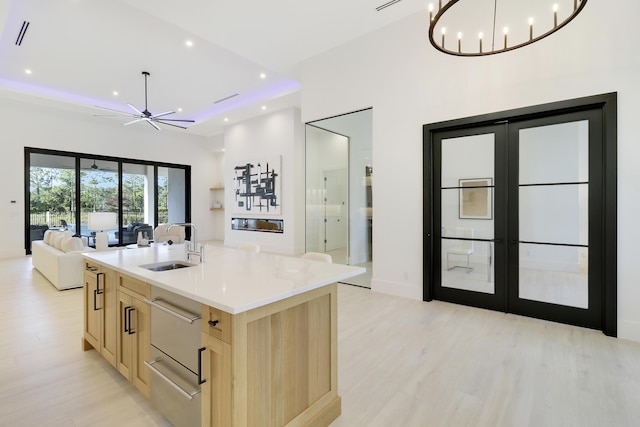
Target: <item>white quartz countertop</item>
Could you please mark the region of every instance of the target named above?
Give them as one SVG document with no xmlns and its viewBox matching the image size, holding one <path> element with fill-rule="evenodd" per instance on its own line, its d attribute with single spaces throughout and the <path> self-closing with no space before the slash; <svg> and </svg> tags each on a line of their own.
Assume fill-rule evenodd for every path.
<svg viewBox="0 0 640 427">
<path fill-rule="evenodd" d="M 364 268 L 308 260 L 288 256 L 265 253 L 255 253 L 217 246 L 205 246 L 205 263 L 199 263 L 197 255 L 191 262 L 194 266 L 174 270 L 155 272 L 139 266 L 169 261 L 177 261 L 186 262 L 184 244 L 140 248 L 90 252 L 82 254 L 86 259 L 94 261 L 130 276 L 232 314 L 240 313 L 246 311 L 364 273 Z"/>
</svg>

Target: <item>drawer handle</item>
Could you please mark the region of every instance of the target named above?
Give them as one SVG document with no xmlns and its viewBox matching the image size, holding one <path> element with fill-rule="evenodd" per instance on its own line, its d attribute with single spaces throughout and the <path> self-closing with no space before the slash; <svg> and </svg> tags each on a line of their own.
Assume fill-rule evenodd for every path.
<svg viewBox="0 0 640 427">
<path fill-rule="evenodd" d="M 146 299 L 143 301 L 153 307 L 157 308 L 182 320 L 186 322 L 191 324 L 195 321 L 201 318 L 201 316 L 189 313 L 188 312 L 189 316 L 186 316 L 176 311 L 157 303 L 158 301 L 162 301 L 164 303 L 169 305 L 169 303 L 163 300 L 159 297 L 150 299 Z"/>
<path fill-rule="evenodd" d="M 150 370 L 156 374 L 165 381 L 186 398 L 191 401 L 194 397 L 202 391 L 199 389 L 194 391 L 190 393 L 186 391 L 161 372 L 153 365 L 157 363 L 161 362 L 161 360 L 154 360 L 150 362 L 144 360 L 144 363 Z"/>
<path fill-rule="evenodd" d="M 216 327 L 219 322 L 218 320 L 209 320 L 208 323 L 211 327 Z"/>
</svg>

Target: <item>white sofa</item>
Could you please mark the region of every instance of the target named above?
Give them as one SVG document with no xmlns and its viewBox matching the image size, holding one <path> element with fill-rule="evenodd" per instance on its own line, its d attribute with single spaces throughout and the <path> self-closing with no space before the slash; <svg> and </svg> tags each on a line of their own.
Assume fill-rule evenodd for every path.
<svg viewBox="0 0 640 427">
<path fill-rule="evenodd" d="M 78 237 L 73 237 L 70 231 L 64 232 L 47 230 L 44 237 L 44 240 L 32 242 L 32 265 L 55 286 L 59 290 L 82 287 L 83 283 L 84 261 L 81 253 L 96 250 L 86 246 L 86 241 Z"/>
</svg>

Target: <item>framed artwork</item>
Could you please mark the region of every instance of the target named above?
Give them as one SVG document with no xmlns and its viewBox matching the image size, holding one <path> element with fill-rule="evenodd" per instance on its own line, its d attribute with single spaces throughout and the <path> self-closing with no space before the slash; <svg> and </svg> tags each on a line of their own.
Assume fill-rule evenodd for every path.
<svg viewBox="0 0 640 427">
<path fill-rule="evenodd" d="M 255 214 L 259 214 L 263 215 L 268 214 L 281 214 L 281 156 L 274 156 L 271 158 L 236 163 L 233 169 L 234 204 L 232 209 L 234 213 Z"/>
<path fill-rule="evenodd" d="M 476 178 L 474 179 L 459 179 L 459 219 L 492 219 L 492 178 Z"/>
</svg>

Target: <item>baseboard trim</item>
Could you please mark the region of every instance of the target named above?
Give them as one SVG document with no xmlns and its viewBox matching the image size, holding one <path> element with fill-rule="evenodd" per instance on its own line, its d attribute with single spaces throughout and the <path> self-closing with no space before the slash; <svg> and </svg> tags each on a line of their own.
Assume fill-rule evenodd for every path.
<svg viewBox="0 0 640 427">
<path fill-rule="evenodd" d="M 417 300 L 423 300 L 423 289 L 412 284 L 396 283 L 372 279 L 371 284 L 371 290 L 375 292 L 396 296 Z"/>
<path fill-rule="evenodd" d="M 638 342 L 640 342 L 640 322 L 636 321 L 632 321 L 618 320 L 618 326 L 617 328 L 618 338 Z"/>
</svg>

